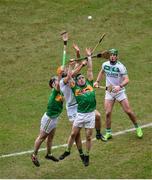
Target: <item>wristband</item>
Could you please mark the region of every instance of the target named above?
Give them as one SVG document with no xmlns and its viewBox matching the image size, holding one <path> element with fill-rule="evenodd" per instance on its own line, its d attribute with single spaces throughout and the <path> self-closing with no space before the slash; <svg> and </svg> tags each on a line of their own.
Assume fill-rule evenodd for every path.
<svg viewBox="0 0 152 180">
<path fill-rule="evenodd" d="M 64 41 L 64 45 L 67 45 L 67 41 Z"/>
</svg>

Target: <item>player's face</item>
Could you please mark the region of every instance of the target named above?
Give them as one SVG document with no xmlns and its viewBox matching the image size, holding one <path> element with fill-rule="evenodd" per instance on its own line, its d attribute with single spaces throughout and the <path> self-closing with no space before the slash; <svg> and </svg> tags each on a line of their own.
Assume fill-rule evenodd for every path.
<svg viewBox="0 0 152 180">
<path fill-rule="evenodd" d="M 59 83 L 57 79 L 55 79 L 52 85 L 53 87 L 57 87 Z"/>
<path fill-rule="evenodd" d="M 77 84 L 81 86 L 85 85 L 86 81 L 84 76 L 82 75 L 80 75 L 77 79 Z"/>
<path fill-rule="evenodd" d="M 113 54 L 111 54 L 110 57 L 110 61 L 115 62 L 117 59 L 117 55 Z"/>
</svg>

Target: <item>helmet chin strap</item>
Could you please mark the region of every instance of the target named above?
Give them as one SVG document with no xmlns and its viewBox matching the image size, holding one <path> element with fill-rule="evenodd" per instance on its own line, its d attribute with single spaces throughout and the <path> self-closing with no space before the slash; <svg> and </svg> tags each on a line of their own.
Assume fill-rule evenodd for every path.
<svg viewBox="0 0 152 180">
<path fill-rule="evenodd" d="M 110 61 L 111 66 L 112 65 L 115 65 L 117 63 L 117 59 L 116 61 Z"/>
</svg>

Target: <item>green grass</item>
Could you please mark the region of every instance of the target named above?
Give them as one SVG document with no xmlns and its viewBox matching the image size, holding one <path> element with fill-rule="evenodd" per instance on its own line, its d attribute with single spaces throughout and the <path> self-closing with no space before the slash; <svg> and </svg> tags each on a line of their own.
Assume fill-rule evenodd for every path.
<svg viewBox="0 0 152 180">
<path fill-rule="evenodd" d="M 140 124 L 145 124 L 150 123 L 152 118 L 151 107 L 152 98 L 151 94 L 152 78 L 151 70 L 152 66 L 152 45 L 151 41 L 152 37 L 152 4 L 151 0 L 85 0 L 62 0 L 48 0 L 42 1 L 32 0 L 0 0 L 0 82 L 1 86 L 0 91 L 0 155 L 24 151 L 32 149 L 35 139 L 38 134 L 39 130 L 40 119 L 46 109 L 47 102 L 50 91 L 48 87 L 48 81 L 50 77 L 56 73 L 57 66 L 61 65 L 63 46 L 59 33 L 65 29 L 69 32 L 68 53 L 69 58 L 76 56 L 72 47 L 73 42 L 77 43 L 80 47 L 82 55 L 86 55 L 84 51 L 86 47 L 94 47 L 103 33 L 107 33 L 100 47 L 97 48 L 96 52 L 113 47 L 118 48 L 121 61 L 126 65 L 129 74 L 130 82 L 127 88 L 127 92 L 131 105 L 139 120 Z M 136 139 L 133 133 L 128 133 L 122 136 L 116 137 L 111 141 L 106 144 L 94 141 L 91 155 L 91 162 L 89 168 L 84 168 L 82 164 L 78 159 L 78 154 L 74 146 L 72 154 L 66 161 L 55 163 L 46 161 L 43 157 L 45 153 L 40 153 L 41 167 L 39 170 L 33 166 L 29 158 L 29 154 L 21 156 L 0 159 L 0 178 L 86 178 L 137 178 L 152 179 L 150 151 L 152 143 L 151 136 L 151 127 L 144 129 L 144 139 L 140 140 Z M 118 104 L 116 104 L 113 111 L 112 128 L 114 132 L 126 129 L 133 126 Z M 70 125 L 67 119 L 65 108 L 59 120 L 58 127 L 54 141 L 54 145 L 57 145 L 66 143 L 70 130 Z M 104 91 L 96 90 L 97 102 L 97 109 L 101 112 L 102 116 L 103 131 L 105 126 L 103 105 L 104 97 Z M 103 61 L 99 59 L 93 62 L 94 77 L 96 78 Z M 63 148 L 52 150 L 57 157 L 65 150 Z M 87 18 L 88 14 L 94 18 L 90 21 Z M 82 70 L 85 74 L 86 69 Z M 41 147 L 45 147 L 44 143 Z"/>
</svg>

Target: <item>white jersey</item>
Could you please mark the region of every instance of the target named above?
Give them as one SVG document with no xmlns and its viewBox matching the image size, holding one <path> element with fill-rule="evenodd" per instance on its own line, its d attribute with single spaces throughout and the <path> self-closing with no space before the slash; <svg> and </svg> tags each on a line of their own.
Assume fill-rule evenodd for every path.
<svg viewBox="0 0 152 180">
<path fill-rule="evenodd" d="M 64 79 L 61 79 L 60 82 L 60 89 L 64 96 L 66 103 L 66 105 L 67 113 L 70 120 L 72 117 L 72 120 L 74 115 L 74 118 L 77 112 L 77 106 L 78 106 L 74 95 L 71 88 L 70 87 L 68 83 L 66 84 L 64 83 Z"/>
<path fill-rule="evenodd" d="M 123 79 L 123 76 L 126 75 L 127 75 L 127 70 L 126 68 L 121 62 L 117 61 L 118 62 L 114 65 L 110 64 L 110 61 L 107 61 L 102 64 L 102 69 L 105 73 L 106 77 L 106 86 L 112 85 L 114 86 L 118 86 L 122 83 Z M 123 87 L 122 89 L 124 89 Z"/>
</svg>

